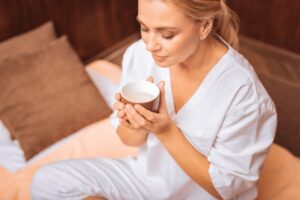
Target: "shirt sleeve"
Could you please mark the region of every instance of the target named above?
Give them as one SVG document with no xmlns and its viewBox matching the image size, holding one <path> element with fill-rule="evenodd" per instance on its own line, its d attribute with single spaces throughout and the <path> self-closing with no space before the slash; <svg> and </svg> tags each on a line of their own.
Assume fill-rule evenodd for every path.
<svg viewBox="0 0 300 200">
<path fill-rule="evenodd" d="M 121 78 L 117 88 L 117 91 L 120 92 L 121 88 L 128 82 L 130 81 L 130 67 L 133 63 L 133 46 L 130 46 L 126 51 L 124 54 L 122 62 L 122 69 Z M 110 122 L 113 127 L 115 132 L 116 132 L 117 128 L 120 125 L 119 120 L 117 116 L 117 112 L 115 109 L 114 111 L 110 116 Z"/>
<path fill-rule="evenodd" d="M 246 199 L 254 199 L 257 194 L 256 184 L 259 177 L 259 173 L 268 151 L 273 141 L 276 129 L 277 119 L 276 111 L 272 101 L 267 99 L 260 103 L 251 103 L 246 101 L 242 96 L 241 100 L 242 104 L 229 111 L 220 130 L 215 142 L 210 151 L 208 158 L 210 163 L 209 172 L 213 183 L 216 189 L 223 199 L 234 199 L 247 191 L 252 190 L 251 195 L 254 196 Z"/>
<path fill-rule="evenodd" d="M 139 40 L 128 47 L 124 54 L 122 62 L 122 66 L 121 77 L 120 81 L 117 87 L 117 91 L 120 92 L 122 87 L 127 83 L 136 80 L 144 80 L 147 75 L 149 70 L 146 63 L 148 63 L 148 57 L 146 53 L 146 49 L 144 44 L 142 40 Z M 119 124 L 119 120 L 117 116 L 117 111 L 115 111 L 111 114 L 110 118 L 110 122 L 114 128 L 115 132 Z"/>
</svg>

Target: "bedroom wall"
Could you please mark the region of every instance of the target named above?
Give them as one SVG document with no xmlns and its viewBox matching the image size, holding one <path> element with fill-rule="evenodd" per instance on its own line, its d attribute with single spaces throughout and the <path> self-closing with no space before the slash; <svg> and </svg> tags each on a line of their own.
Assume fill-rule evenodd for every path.
<svg viewBox="0 0 300 200">
<path fill-rule="evenodd" d="M 127 37 L 133 33 L 138 31 L 138 25 L 135 20 L 137 12 L 137 0 L 0 0 L 0 42 L 10 37 L 26 31 L 50 19 L 54 21 L 58 35 L 67 34 L 76 50 L 83 60 L 87 61 L 105 49 Z M 248 36 L 255 39 L 299 53 L 300 53 L 300 21 L 300 7 L 299 0 L 242 0 L 228 0 L 229 5 L 238 13 L 241 19 L 241 34 Z"/>
<path fill-rule="evenodd" d="M 58 35 L 67 34 L 72 44 L 82 59 L 85 61 L 119 41 L 130 35 L 138 30 L 138 25 L 135 19 L 137 12 L 137 0 L 52 0 L 0 0 L 0 42 L 10 37 L 24 32 L 43 23 L 48 20 L 53 20 L 55 24 Z"/>
<path fill-rule="evenodd" d="M 241 34 L 257 39 L 270 44 L 290 50 L 295 52 L 300 53 L 300 1 L 298 0 L 229 0 L 227 1 L 231 8 L 237 12 L 240 17 L 241 21 Z"/>
</svg>

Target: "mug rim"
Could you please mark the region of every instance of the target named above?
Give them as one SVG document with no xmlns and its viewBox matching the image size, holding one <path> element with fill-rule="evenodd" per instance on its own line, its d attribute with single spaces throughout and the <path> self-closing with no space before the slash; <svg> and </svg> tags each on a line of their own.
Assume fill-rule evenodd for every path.
<svg viewBox="0 0 300 200">
<path fill-rule="evenodd" d="M 139 80 L 137 81 L 132 81 L 127 83 L 123 86 L 121 90 L 121 93 L 122 99 L 123 97 L 126 101 L 134 103 L 146 103 L 154 101 L 159 95 L 160 94 L 160 90 L 158 86 L 155 84 L 149 81 L 143 80 Z M 154 97 L 147 101 L 143 101 L 141 102 L 129 100 L 124 94 L 123 90 L 130 85 L 135 84 L 139 84 L 139 83 L 151 85 L 151 87 L 154 87 L 155 88 L 155 92 Z M 153 94 L 152 92 L 151 94 Z"/>
</svg>

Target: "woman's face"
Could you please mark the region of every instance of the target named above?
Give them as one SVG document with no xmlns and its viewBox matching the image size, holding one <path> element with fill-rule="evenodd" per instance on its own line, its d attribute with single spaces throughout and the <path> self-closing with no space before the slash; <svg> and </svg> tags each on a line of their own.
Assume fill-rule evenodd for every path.
<svg viewBox="0 0 300 200">
<path fill-rule="evenodd" d="M 138 9 L 138 14 L 137 19 L 141 26 L 141 36 L 146 45 L 149 52 L 151 52 L 156 64 L 162 67 L 166 67 L 184 62 L 196 51 L 199 43 L 199 25 L 194 21 L 184 15 L 183 11 L 171 3 L 161 0 L 139 0 Z"/>
</svg>

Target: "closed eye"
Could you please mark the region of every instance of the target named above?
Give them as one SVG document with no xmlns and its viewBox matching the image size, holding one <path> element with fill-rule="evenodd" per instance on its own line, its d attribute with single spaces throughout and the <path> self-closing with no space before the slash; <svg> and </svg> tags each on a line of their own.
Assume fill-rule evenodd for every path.
<svg viewBox="0 0 300 200">
<path fill-rule="evenodd" d="M 171 39 L 175 36 L 173 35 L 162 35 L 163 38 L 167 39 Z"/>
<path fill-rule="evenodd" d="M 145 28 L 140 27 L 142 28 L 139 29 L 143 32 L 148 32 L 149 30 Z"/>
</svg>

